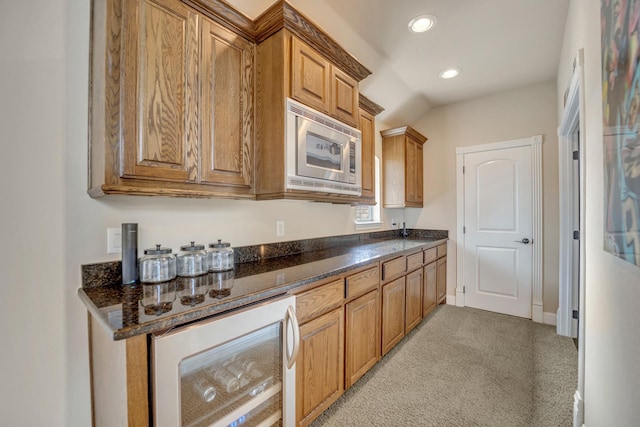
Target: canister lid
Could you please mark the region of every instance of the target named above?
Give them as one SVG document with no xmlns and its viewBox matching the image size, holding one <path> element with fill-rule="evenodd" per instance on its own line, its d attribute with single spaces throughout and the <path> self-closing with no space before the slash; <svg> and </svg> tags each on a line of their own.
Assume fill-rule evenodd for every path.
<svg viewBox="0 0 640 427">
<path fill-rule="evenodd" d="M 160 244 L 156 244 L 156 248 L 153 248 L 145 249 L 144 252 L 145 255 L 154 255 L 169 254 L 173 251 L 172 250 L 171 248 L 161 247 L 161 245 Z"/>
<path fill-rule="evenodd" d="M 209 248 L 223 248 L 230 247 L 230 243 L 226 242 L 222 242 L 219 238 L 217 243 L 211 243 L 209 244 Z"/>
<path fill-rule="evenodd" d="M 187 252 L 196 251 L 200 251 L 204 250 L 204 245 L 199 244 L 195 244 L 195 242 L 193 241 L 189 244 L 191 245 L 185 245 L 180 247 L 180 250 L 183 251 L 189 251 Z"/>
</svg>

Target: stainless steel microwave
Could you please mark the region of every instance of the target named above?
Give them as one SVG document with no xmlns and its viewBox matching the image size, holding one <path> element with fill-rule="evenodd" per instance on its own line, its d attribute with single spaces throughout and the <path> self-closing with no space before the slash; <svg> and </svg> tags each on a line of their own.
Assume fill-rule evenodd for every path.
<svg viewBox="0 0 640 427">
<path fill-rule="evenodd" d="M 287 98 L 286 103 L 285 133 L 286 137 L 286 188 L 300 190 L 353 195 L 361 196 L 361 132 L 356 129 L 291 99 Z"/>
</svg>

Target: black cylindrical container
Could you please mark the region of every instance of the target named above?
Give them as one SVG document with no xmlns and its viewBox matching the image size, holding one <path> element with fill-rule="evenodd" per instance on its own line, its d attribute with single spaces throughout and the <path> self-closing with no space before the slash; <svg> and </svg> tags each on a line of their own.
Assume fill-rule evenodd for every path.
<svg viewBox="0 0 640 427">
<path fill-rule="evenodd" d="M 138 223 L 122 223 L 122 284 L 135 284 L 138 280 L 138 258 L 137 254 L 138 238 Z"/>
</svg>

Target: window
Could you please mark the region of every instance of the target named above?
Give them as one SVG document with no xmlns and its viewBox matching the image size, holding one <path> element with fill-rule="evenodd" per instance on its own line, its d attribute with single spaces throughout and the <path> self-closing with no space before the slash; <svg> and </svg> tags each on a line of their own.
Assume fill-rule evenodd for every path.
<svg viewBox="0 0 640 427">
<path fill-rule="evenodd" d="M 376 187 L 375 196 L 376 205 L 372 206 L 366 205 L 360 206 L 356 206 L 355 211 L 355 226 L 356 230 L 374 228 L 380 228 L 382 225 L 381 219 L 380 198 L 380 160 L 376 155 L 375 160 L 375 172 L 374 170 Z"/>
</svg>

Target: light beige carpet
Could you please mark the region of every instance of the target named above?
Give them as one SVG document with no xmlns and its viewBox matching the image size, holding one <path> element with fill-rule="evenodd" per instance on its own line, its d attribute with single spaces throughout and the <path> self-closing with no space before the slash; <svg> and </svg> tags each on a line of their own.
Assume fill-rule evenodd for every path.
<svg viewBox="0 0 640 427">
<path fill-rule="evenodd" d="M 439 307 L 313 423 L 312 427 L 331 426 L 538 426 L 546 427 L 571 426 L 573 397 L 577 382 L 577 351 L 572 339 L 557 336 L 553 326 L 537 324 L 529 320 L 473 309 L 444 305 Z"/>
</svg>

